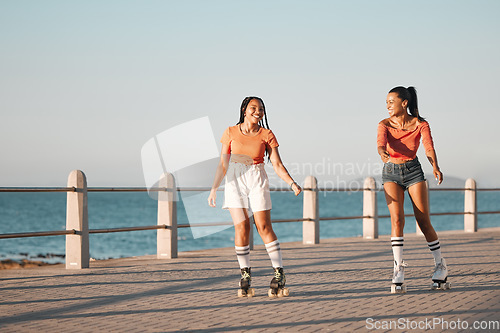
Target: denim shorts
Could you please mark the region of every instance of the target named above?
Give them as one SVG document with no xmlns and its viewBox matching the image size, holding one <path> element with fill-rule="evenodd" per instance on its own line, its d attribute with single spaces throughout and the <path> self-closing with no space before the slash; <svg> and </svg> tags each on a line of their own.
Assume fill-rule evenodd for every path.
<svg viewBox="0 0 500 333">
<path fill-rule="evenodd" d="M 401 186 L 405 191 L 411 186 L 418 183 L 426 180 L 420 163 L 417 157 L 402 164 L 396 164 L 389 162 L 384 164 L 382 175 L 382 180 L 383 184 L 389 182 L 393 182 Z"/>
</svg>

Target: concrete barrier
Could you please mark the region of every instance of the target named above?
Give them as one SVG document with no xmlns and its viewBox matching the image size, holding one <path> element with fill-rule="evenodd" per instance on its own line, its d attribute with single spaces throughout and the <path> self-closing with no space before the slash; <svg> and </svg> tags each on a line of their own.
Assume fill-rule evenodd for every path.
<svg viewBox="0 0 500 333">
<path fill-rule="evenodd" d="M 87 183 L 85 174 L 79 170 L 74 170 L 69 174 L 67 186 L 75 188 L 75 192 L 67 192 L 67 207 L 66 230 L 74 230 L 78 233 L 74 234 L 66 235 L 66 269 L 80 269 L 89 267 L 89 238 L 88 215 L 88 206 Z"/>
<path fill-rule="evenodd" d="M 465 187 L 466 188 L 464 198 L 464 232 L 477 232 L 478 227 L 477 218 L 477 192 L 476 181 L 470 178 L 466 180 Z"/>
<path fill-rule="evenodd" d="M 305 179 L 304 186 L 305 189 L 303 193 L 303 218 L 308 220 L 303 220 L 303 244 L 319 244 L 320 240 L 319 210 L 318 197 L 318 193 L 317 180 L 314 176 L 309 176 Z"/>
<path fill-rule="evenodd" d="M 80 269 L 89 267 L 89 241 L 87 180 L 85 174 L 79 170 L 73 170 L 68 177 L 68 188 L 76 189 L 67 193 L 67 207 L 66 230 L 75 230 L 76 234 L 66 234 L 66 269 Z M 177 187 L 173 174 L 165 173 L 159 183 L 159 187 L 166 188 L 165 192 L 160 190 L 158 197 L 158 206 L 157 225 L 161 226 L 157 231 L 157 259 L 169 259 L 178 257 L 177 195 Z M 303 244 L 320 244 L 320 223 L 317 179 L 313 176 L 308 176 L 304 181 L 303 204 Z M 378 239 L 378 222 L 377 191 L 375 178 L 369 177 L 364 180 L 363 195 L 363 239 Z M 476 181 L 468 178 L 465 185 L 464 220 L 464 232 L 477 232 L 478 228 L 477 194 Z M 251 226 L 250 245 L 253 249 L 253 218 L 251 218 Z M 417 223 L 417 234 L 422 234 L 419 227 Z M 427 193 L 429 199 L 429 187 L 427 182 Z"/>
<path fill-rule="evenodd" d="M 168 189 L 165 191 L 160 191 L 158 197 L 158 206 L 157 225 L 166 225 L 166 229 L 157 229 L 157 259 L 166 259 L 177 258 L 178 254 L 178 239 L 177 216 L 177 190 L 175 180 L 173 175 L 169 173 L 165 173 L 160 180 L 159 187 L 164 187 Z"/>
<path fill-rule="evenodd" d="M 378 217 L 377 196 L 377 192 L 375 179 L 372 177 L 367 177 L 364 182 L 363 193 L 363 216 L 367 216 L 363 218 L 363 238 L 368 239 L 378 239 Z"/>
</svg>

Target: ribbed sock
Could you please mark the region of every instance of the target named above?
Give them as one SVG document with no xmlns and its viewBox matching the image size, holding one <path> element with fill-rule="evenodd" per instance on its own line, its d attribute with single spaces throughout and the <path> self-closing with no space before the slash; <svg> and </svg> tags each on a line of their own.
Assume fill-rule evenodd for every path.
<svg viewBox="0 0 500 333">
<path fill-rule="evenodd" d="M 235 249 L 240 268 L 243 268 L 250 267 L 250 249 L 249 245 L 241 247 L 239 246 L 235 246 Z"/>
<path fill-rule="evenodd" d="M 403 258 L 403 251 L 404 237 L 391 237 L 391 242 L 394 259 L 394 261 L 398 264 L 402 262 Z"/>
<path fill-rule="evenodd" d="M 441 252 L 439 239 L 436 240 L 431 242 L 428 242 L 429 249 L 430 249 L 432 254 L 434 258 L 435 264 L 441 262 L 442 257 Z"/>
<path fill-rule="evenodd" d="M 265 245 L 266 249 L 271 260 L 273 268 L 282 267 L 283 267 L 282 262 L 282 258 L 280 246 L 278 240 L 276 240 Z"/>
</svg>

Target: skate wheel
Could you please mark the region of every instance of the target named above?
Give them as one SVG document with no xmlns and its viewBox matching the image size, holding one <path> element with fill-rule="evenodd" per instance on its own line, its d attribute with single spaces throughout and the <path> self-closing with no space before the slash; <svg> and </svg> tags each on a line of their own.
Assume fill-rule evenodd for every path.
<svg viewBox="0 0 500 333">
<path fill-rule="evenodd" d="M 289 289 L 287 288 L 283 288 L 282 291 L 282 296 L 287 297 L 289 296 Z"/>
<path fill-rule="evenodd" d="M 254 288 L 250 288 L 246 290 L 242 289 L 239 289 L 238 292 L 238 297 L 253 297 L 255 294 Z"/>
<path fill-rule="evenodd" d="M 270 288 L 268 291 L 268 296 L 271 297 L 277 297 L 277 296 L 276 292 L 272 289 Z"/>
<path fill-rule="evenodd" d="M 447 282 L 435 282 L 431 285 L 431 289 L 434 290 L 438 290 L 438 289 L 442 290 L 446 290 L 451 289 L 451 283 Z"/>
</svg>

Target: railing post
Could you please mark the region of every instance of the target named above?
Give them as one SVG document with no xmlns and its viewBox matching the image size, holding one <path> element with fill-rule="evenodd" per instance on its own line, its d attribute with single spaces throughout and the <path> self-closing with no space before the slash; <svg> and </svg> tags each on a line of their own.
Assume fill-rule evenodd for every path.
<svg viewBox="0 0 500 333">
<path fill-rule="evenodd" d="M 311 219 L 311 221 L 307 220 L 303 220 L 303 244 L 319 244 L 320 240 L 319 214 L 318 195 L 317 179 L 313 176 L 309 176 L 305 178 L 304 187 L 305 189 L 303 195 L 303 219 Z"/>
<path fill-rule="evenodd" d="M 428 180 L 424 181 L 426 182 L 427 200 L 427 206 L 429 209 L 429 214 L 430 212 L 430 197 L 429 182 Z M 416 223 L 416 234 L 419 235 L 423 236 L 424 235 L 419 226 L 417 220 Z"/>
<path fill-rule="evenodd" d="M 88 215 L 87 183 L 85 174 L 79 170 L 74 170 L 69 174 L 67 187 L 74 187 L 76 191 L 67 193 L 67 205 L 66 230 L 74 230 L 78 233 L 66 235 L 66 255 L 65 259 L 66 265 L 66 269 L 80 269 L 89 267 L 89 238 Z"/>
<path fill-rule="evenodd" d="M 253 250 L 254 248 L 254 227 L 255 223 L 253 215 L 250 217 L 249 218 L 250 227 L 249 238 L 249 246 L 250 250 Z"/>
<path fill-rule="evenodd" d="M 378 217 L 377 196 L 375 179 L 372 177 L 367 177 L 364 182 L 363 199 L 363 216 L 369 216 L 364 218 L 363 219 L 363 238 L 368 239 L 378 239 Z"/>
<path fill-rule="evenodd" d="M 168 190 L 158 192 L 158 208 L 157 225 L 166 225 L 168 229 L 157 229 L 157 259 L 166 259 L 177 258 L 178 254 L 178 240 L 177 217 L 177 190 L 174 176 L 170 173 L 164 173 L 159 182 L 159 187 L 164 187 Z"/>
<path fill-rule="evenodd" d="M 476 183 L 474 179 L 470 178 L 466 180 L 465 187 L 466 188 L 464 198 L 464 232 L 477 232 L 478 227 L 477 218 L 477 190 Z"/>
</svg>

